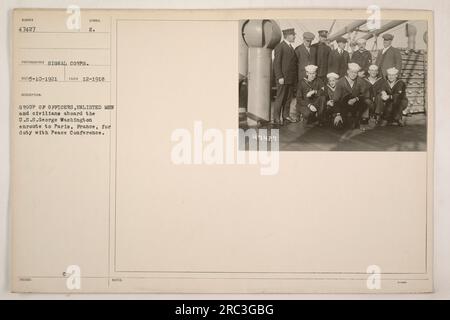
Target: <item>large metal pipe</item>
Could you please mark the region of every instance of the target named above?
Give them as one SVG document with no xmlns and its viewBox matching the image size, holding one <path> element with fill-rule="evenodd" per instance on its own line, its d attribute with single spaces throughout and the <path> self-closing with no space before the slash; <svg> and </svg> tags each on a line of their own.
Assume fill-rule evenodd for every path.
<svg viewBox="0 0 450 320">
<path fill-rule="evenodd" d="M 239 32 L 238 36 L 239 42 L 239 55 L 238 62 L 239 76 L 240 80 L 246 77 L 248 72 L 248 47 L 243 37 L 242 30 L 244 24 L 243 20 L 239 21 Z"/>
<path fill-rule="evenodd" d="M 332 35 L 328 37 L 328 40 L 331 42 L 344 35 L 348 33 L 352 32 L 361 26 L 367 23 L 367 20 L 358 20 L 348 25 L 342 29 L 338 31 Z"/>
<path fill-rule="evenodd" d="M 407 20 L 393 20 L 395 21 L 391 21 L 385 24 L 378 29 L 361 37 L 361 39 L 365 39 L 368 40 L 372 38 L 373 37 L 377 37 L 381 34 L 390 30 L 391 29 L 396 27 L 402 24 L 407 22 Z"/>
<path fill-rule="evenodd" d="M 268 121 L 270 120 L 271 100 L 271 87 L 270 83 L 271 77 L 271 68 L 272 50 L 267 48 L 257 48 L 251 47 L 249 50 L 248 84 L 248 97 L 247 114 L 254 120 L 263 120 Z"/>
<path fill-rule="evenodd" d="M 247 20 L 243 25 L 242 29 L 243 37 L 248 47 L 248 101 L 247 112 L 250 118 L 267 121 L 270 121 L 271 99 L 270 93 L 271 89 L 272 49 L 281 41 L 281 30 L 277 23 L 273 20 Z"/>
</svg>

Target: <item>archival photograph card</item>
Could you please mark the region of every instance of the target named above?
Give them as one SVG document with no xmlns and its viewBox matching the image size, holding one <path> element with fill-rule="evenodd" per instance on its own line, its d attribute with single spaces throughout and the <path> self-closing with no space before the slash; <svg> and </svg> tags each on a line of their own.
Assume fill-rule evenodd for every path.
<svg viewBox="0 0 450 320">
<path fill-rule="evenodd" d="M 421 293 L 433 292 L 433 149 L 434 145 L 433 54 L 433 17 L 431 11 L 385 10 L 330 10 L 307 9 L 261 10 L 90 10 L 72 6 L 66 9 L 17 9 L 11 12 L 12 51 L 11 154 L 12 292 L 79 293 Z"/>
</svg>

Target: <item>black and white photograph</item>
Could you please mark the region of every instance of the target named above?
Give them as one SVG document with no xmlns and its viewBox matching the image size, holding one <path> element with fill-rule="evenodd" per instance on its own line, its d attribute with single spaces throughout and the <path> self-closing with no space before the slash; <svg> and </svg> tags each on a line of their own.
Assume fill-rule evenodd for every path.
<svg viewBox="0 0 450 320">
<path fill-rule="evenodd" d="M 258 138 L 262 135 L 270 136 L 277 129 L 279 151 L 427 151 L 427 54 L 428 30 L 427 21 L 415 20 L 382 20 L 378 21 L 358 20 L 268 20 L 241 20 L 239 26 L 239 128 L 245 130 L 252 129 L 259 134 L 253 136 Z M 252 136 L 241 136 L 241 145 L 245 146 L 245 150 L 252 150 Z"/>
</svg>

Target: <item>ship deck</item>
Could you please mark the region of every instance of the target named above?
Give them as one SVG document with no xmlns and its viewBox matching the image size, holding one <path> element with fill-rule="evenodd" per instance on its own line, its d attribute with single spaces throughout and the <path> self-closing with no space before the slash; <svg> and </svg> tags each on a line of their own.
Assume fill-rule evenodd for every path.
<svg viewBox="0 0 450 320">
<path fill-rule="evenodd" d="M 278 127 L 280 138 L 280 151 L 427 151 L 427 117 L 423 114 L 414 114 L 404 118 L 405 126 L 401 127 L 395 125 L 391 126 L 377 127 L 366 125 L 362 126 L 363 130 L 359 129 L 351 130 L 339 130 L 329 127 L 307 126 L 303 122 L 293 123 L 284 126 Z M 249 128 L 245 121 L 240 123 L 241 128 L 245 129 Z M 258 129 L 273 129 L 276 127 L 266 126 L 262 126 Z"/>
</svg>

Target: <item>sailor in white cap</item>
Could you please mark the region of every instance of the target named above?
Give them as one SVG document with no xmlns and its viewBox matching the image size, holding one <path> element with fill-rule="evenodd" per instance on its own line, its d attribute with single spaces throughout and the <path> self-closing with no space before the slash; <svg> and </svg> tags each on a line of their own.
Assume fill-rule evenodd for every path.
<svg viewBox="0 0 450 320">
<path fill-rule="evenodd" d="M 339 126 L 343 125 L 348 127 L 351 129 L 360 129 L 360 118 L 369 98 L 369 95 L 363 82 L 364 80 L 358 77 L 358 73 L 361 69 L 359 65 L 355 63 L 349 63 L 348 66 L 347 75 L 339 80 L 336 85 L 336 88 L 333 96 L 333 100 L 335 104 L 335 109 L 334 122 L 335 126 Z"/>
<path fill-rule="evenodd" d="M 397 68 L 393 67 L 388 69 L 387 68 L 387 73 L 389 78 L 389 82 L 390 81 L 394 80 L 394 76 L 396 80 L 396 76 L 398 76 L 399 70 Z"/>
<path fill-rule="evenodd" d="M 408 100 L 406 96 L 406 85 L 404 81 L 398 79 L 399 71 L 397 68 L 393 67 L 386 70 L 387 76 L 387 80 L 384 85 L 381 92 L 381 98 L 384 103 L 384 110 L 383 114 L 384 122 L 388 124 L 397 123 L 400 127 L 404 126 L 404 123 L 402 119 L 403 114 L 403 110 L 408 106 Z"/>
<path fill-rule="evenodd" d="M 379 75 L 379 68 L 376 64 L 371 64 L 368 69 L 368 76 L 364 78 L 368 86 L 369 90 L 369 114 L 370 118 L 374 120 L 376 124 L 380 124 L 381 118 L 384 108 L 384 104 L 381 98 L 381 92 L 385 84 L 385 79 Z"/>
<path fill-rule="evenodd" d="M 307 74 L 307 76 L 311 76 L 312 79 L 312 77 L 316 72 L 318 68 L 316 65 L 307 65 L 306 67 L 305 65 L 305 70 Z"/>
<path fill-rule="evenodd" d="M 339 79 L 339 75 L 335 73 L 331 72 L 333 73 L 328 73 L 327 76 L 328 81 L 327 84 L 327 90 L 329 98 L 329 100 L 332 100 L 332 94 L 330 93 L 334 93 L 336 86 L 336 84 Z"/>
<path fill-rule="evenodd" d="M 327 121 L 331 118 L 334 113 L 334 103 L 333 98 L 336 86 L 336 84 L 339 78 L 339 75 L 335 73 L 332 72 L 327 74 L 327 85 L 325 88 L 326 105 L 325 110 L 325 117 Z"/>
<path fill-rule="evenodd" d="M 305 67 L 306 77 L 300 80 L 297 90 L 297 111 L 302 114 L 304 120 L 306 120 L 308 125 L 319 120 L 319 125 L 324 125 L 323 113 L 325 105 L 324 85 L 321 79 L 317 77 L 317 71 L 318 67 L 314 65 L 308 65 Z"/>
<path fill-rule="evenodd" d="M 362 68 L 358 65 L 360 64 L 354 63 L 349 63 L 348 66 L 348 70 L 357 74 L 361 69 Z"/>
<path fill-rule="evenodd" d="M 339 75 L 333 72 L 331 72 L 327 74 L 327 79 L 337 79 L 335 80 L 339 79 Z"/>
</svg>

